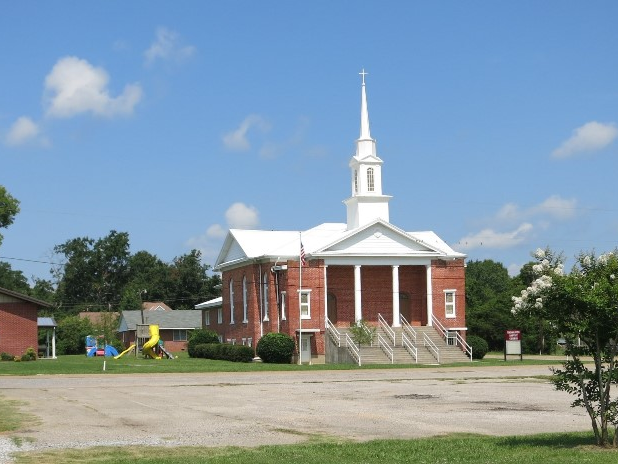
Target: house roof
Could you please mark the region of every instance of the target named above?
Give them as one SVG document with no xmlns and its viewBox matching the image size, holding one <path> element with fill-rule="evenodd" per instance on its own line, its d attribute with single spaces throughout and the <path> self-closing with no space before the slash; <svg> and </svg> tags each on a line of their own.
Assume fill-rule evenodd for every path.
<svg viewBox="0 0 618 464">
<path fill-rule="evenodd" d="M 108 312 L 104 311 L 102 312 L 87 311 L 78 313 L 81 319 L 89 319 L 91 323 L 96 324 L 102 324 L 104 315 L 111 315 L 115 318 L 119 316 L 120 313 L 116 312 Z"/>
<path fill-rule="evenodd" d="M 7 296 L 24 301 L 29 302 L 42 307 L 49 307 L 53 306 L 50 303 L 25 295 L 21 293 L 10 290 L 0 287 L 0 293 Z"/>
<path fill-rule="evenodd" d="M 406 232 L 381 219 L 377 219 L 372 222 L 349 231 L 345 223 L 325 223 L 303 232 L 295 231 L 274 231 L 230 229 L 215 265 L 217 270 L 250 260 L 265 258 L 276 260 L 298 259 L 301 239 L 307 257 L 333 259 L 357 256 L 395 256 L 401 259 L 429 258 L 465 258 L 465 254 L 456 252 L 432 231 Z"/>
<path fill-rule="evenodd" d="M 156 310 L 170 311 L 173 309 L 167 305 L 163 302 L 143 302 L 141 307 L 145 310 L 153 311 Z"/>
<path fill-rule="evenodd" d="M 159 325 L 160 330 L 169 329 L 192 329 L 201 328 L 202 324 L 202 312 L 198 310 L 176 310 L 172 311 L 144 311 L 144 324 Z M 136 330 L 136 326 L 142 323 L 142 311 L 138 310 L 130 310 L 121 312 L 118 331 L 121 332 Z"/>
<path fill-rule="evenodd" d="M 199 304 L 195 305 L 195 309 L 198 310 L 210 309 L 217 308 L 222 306 L 222 296 L 215 298 Z"/>
</svg>

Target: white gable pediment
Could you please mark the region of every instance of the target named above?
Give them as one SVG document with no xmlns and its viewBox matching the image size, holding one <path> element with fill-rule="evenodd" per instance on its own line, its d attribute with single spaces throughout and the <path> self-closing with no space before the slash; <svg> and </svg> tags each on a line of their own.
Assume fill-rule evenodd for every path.
<svg viewBox="0 0 618 464">
<path fill-rule="evenodd" d="M 379 220 L 364 227 L 354 231 L 341 239 L 319 250 L 315 255 L 359 255 L 390 256 L 397 255 L 420 256 L 436 256 L 440 251 L 420 241 L 389 224 Z"/>
<path fill-rule="evenodd" d="M 232 233 L 228 232 L 226 239 L 218 257 L 215 263 L 215 270 L 221 265 L 246 259 L 247 255 Z"/>
</svg>

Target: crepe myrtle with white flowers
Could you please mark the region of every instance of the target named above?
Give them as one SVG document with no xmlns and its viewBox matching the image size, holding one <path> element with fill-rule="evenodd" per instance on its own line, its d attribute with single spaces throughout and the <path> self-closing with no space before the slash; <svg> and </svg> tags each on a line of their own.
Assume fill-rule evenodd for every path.
<svg viewBox="0 0 618 464">
<path fill-rule="evenodd" d="M 514 296 L 512 312 L 519 317 L 539 317 L 549 322 L 554 332 L 566 341 L 566 353 L 569 357 L 561 369 L 553 369 L 552 381 L 557 389 L 571 393 L 576 397 L 571 406 L 583 406 L 589 414 L 597 445 L 618 447 L 618 401 L 611 399 L 611 386 L 618 382 L 616 364 L 618 349 L 618 249 L 598 256 L 593 253 L 582 253 L 577 257 L 575 265 L 569 273 L 564 272 L 563 258 L 548 249 L 537 249 L 534 255 L 536 262 L 533 268 L 536 278 L 529 287 L 523 290 L 520 296 Z M 582 356 L 591 356 L 595 364 L 583 364 Z"/>
</svg>

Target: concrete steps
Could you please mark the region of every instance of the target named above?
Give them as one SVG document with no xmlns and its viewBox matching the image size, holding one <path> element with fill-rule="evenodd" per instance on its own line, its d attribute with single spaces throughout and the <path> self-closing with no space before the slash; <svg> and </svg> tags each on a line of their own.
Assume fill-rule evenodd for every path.
<svg viewBox="0 0 618 464">
<path fill-rule="evenodd" d="M 433 327 L 413 327 L 417 334 L 416 345 L 418 357 L 417 361 L 412 354 L 402 345 L 402 328 L 393 328 L 395 335 L 396 346 L 393 346 L 390 337 L 382 329 L 378 328 L 377 332 L 389 343 L 389 347 L 393 350 L 393 364 L 443 364 L 465 362 L 471 361 L 466 354 L 457 346 L 448 345 L 446 342 Z M 377 335 L 371 345 L 360 345 L 361 365 L 374 364 L 391 364 L 391 359 L 378 344 Z M 431 341 L 435 344 L 439 351 L 438 355 L 427 346 L 424 346 L 424 338 L 423 334 L 426 334 Z M 342 335 L 349 331 L 345 328 L 337 328 Z"/>
</svg>

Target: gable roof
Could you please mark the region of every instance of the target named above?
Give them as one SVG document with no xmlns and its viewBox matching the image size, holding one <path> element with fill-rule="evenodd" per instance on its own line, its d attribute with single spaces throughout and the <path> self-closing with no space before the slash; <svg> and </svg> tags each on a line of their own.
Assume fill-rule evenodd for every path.
<svg viewBox="0 0 618 464">
<path fill-rule="evenodd" d="M 197 310 L 200 310 L 218 308 L 222 307 L 222 296 L 220 296 L 213 299 L 198 304 L 193 307 Z"/>
<path fill-rule="evenodd" d="M 0 295 L 4 295 L 15 299 L 25 301 L 36 305 L 42 307 L 51 307 L 51 304 L 41 300 L 25 295 L 24 294 L 0 287 Z"/>
<path fill-rule="evenodd" d="M 145 310 L 152 311 L 170 311 L 173 309 L 167 305 L 163 302 L 143 302 L 141 307 Z"/>
<path fill-rule="evenodd" d="M 465 254 L 456 252 L 432 231 L 412 232 L 405 232 L 392 224 L 381 219 L 377 219 L 372 222 L 352 230 L 347 230 L 347 225 L 342 223 L 325 223 L 303 232 L 295 231 L 271 231 L 230 229 L 215 265 L 216 270 L 263 258 L 274 260 L 298 259 L 301 239 L 307 256 L 317 258 L 343 258 L 355 256 L 376 257 L 421 258 L 425 259 L 438 258 L 444 259 L 465 258 Z"/>
<path fill-rule="evenodd" d="M 202 312 L 198 310 L 178 310 L 174 311 L 144 311 L 144 324 L 159 325 L 160 330 L 169 329 L 192 329 L 201 328 L 202 324 Z M 118 331 L 121 332 L 136 330 L 136 326 L 142 323 L 142 311 L 138 310 L 128 310 L 122 312 L 120 318 Z"/>
</svg>

